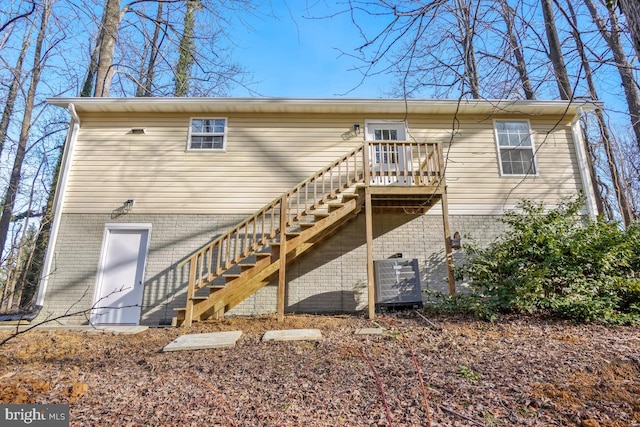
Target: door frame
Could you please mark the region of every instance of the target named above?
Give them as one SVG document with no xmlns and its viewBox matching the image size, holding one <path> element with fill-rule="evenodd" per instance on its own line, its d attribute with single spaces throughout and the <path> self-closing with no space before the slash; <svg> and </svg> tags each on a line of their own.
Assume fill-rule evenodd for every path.
<svg viewBox="0 0 640 427">
<path fill-rule="evenodd" d="M 94 306 L 101 295 L 102 285 L 107 259 L 107 252 L 109 239 L 112 232 L 117 231 L 147 231 L 147 236 L 146 246 L 143 250 L 143 254 L 138 253 L 138 257 L 143 256 L 142 271 L 142 298 L 144 298 L 144 285 L 151 237 L 152 223 L 106 223 L 104 229 L 97 272 L 93 299 L 92 300 L 92 307 Z M 90 313 L 90 320 L 92 324 L 99 324 L 95 319 L 95 310 L 92 308 Z M 140 324 L 140 318 L 138 318 L 136 324 Z"/>
<path fill-rule="evenodd" d="M 365 140 L 369 142 L 376 142 L 374 132 L 375 128 L 394 129 L 398 130 L 398 139 L 393 141 L 403 142 L 408 141 L 409 135 L 408 122 L 404 119 L 365 119 Z M 370 158 L 370 166 L 376 170 L 382 170 L 386 167 L 388 171 L 394 171 L 411 170 L 411 166 L 408 162 L 410 155 L 409 149 L 402 150 L 396 147 L 395 156 L 396 161 L 392 163 L 381 161 L 376 163 L 376 154 L 374 146 L 370 146 L 369 158 Z M 412 179 L 405 182 L 391 180 L 387 177 L 378 177 L 372 178 L 372 182 L 378 185 L 387 185 L 391 184 L 400 185 L 411 185 Z M 392 153 L 378 153 L 382 156 L 387 156 Z"/>
</svg>

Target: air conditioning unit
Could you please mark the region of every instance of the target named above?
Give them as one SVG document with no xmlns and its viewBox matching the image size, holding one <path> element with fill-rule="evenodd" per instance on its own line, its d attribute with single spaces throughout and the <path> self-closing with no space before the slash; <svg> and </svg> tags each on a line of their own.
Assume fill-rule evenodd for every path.
<svg viewBox="0 0 640 427">
<path fill-rule="evenodd" d="M 382 308 L 398 308 L 423 307 L 418 259 L 392 258 L 393 259 L 375 260 L 374 264 L 375 303 L 377 312 Z"/>
</svg>

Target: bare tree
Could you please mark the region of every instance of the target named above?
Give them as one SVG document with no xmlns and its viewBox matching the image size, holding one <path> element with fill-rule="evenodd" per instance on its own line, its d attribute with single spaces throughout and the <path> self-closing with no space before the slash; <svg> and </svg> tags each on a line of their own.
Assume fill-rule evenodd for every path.
<svg viewBox="0 0 640 427">
<path fill-rule="evenodd" d="M 151 96 L 153 93 L 153 86 L 156 69 L 156 64 L 159 53 L 161 41 L 161 33 L 166 33 L 166 28 L 162 32 L 162 27 L 168 24 L 162 20 L 164 8 L 163 9 L 164 2 L 158 2 L 156 16 L 153 25 L 154 30 L 150 42 L 148 61 L 146 65 L 142 70 L 140 79 L 141 83 L 136 91 L 136 97 L 147 96 Z"/>
<path fill-rule="evenodd" d="M 53 0 L 45 0 L 42 5 L 41 18 L 33 56 L 33 66 L 31 72 L 31 77 L 27 94 L 25 101 L 24 111 L 17 149 L 9 182 L 4 198 L 2 213 L 0 216 L 0 255 L 4 252 L 5 245 L 8 237 L 9 226 L 16 200 L 22 175 L 22 167 L 24 162 L 31 126 L 32 116 L 36 92 L 45 63 L 45 58 L 43 55 L 43 43 L 47 33 L 47 26 L 49 22 Z"/>
<path fill-rule="evenodd" d="M 552 4 L 550 0 L 541 0 L 541 2 L 549 51 L 549 58 L 553 66 L 556 80 L 561 99 L 566 100 L 573 98 L 573 91 L 569 79 L 560 42 L 558 36 Z"/>
<path fill-rule="evenodd" d="M 105 20 L 107 15 L 103 13 L 96 40 L 92 44 L 91 52 L 88 65 L 87 70 L 82 87 L 80 91 L 80 97 L 89 97 L 93 96 L 96 75 L 98 67 L 101 43 L 103 36 L 103 29 Z"/>
<path fill-rule="evenodd" d="M 597 109 L 595 113 L 598 130 L 598 140 L 595 145 L 602 145 L 604 151 L 609 174 L 613 187 L 619 211 L 624 225 L 629 225 L 632 219 L 632 215 L 625 187 L 618 170 L 617 159 L 613 147 L 612 141 L 605 118 L 604 113 L 601 109 Z M 592 69 L 578 26 L 578 19 L 574 8 L 571 1 L 566 0 L 563 8 L 555 0 L 559 10 L 564 16 L 570 26 L 573 39 L 582 64 L 583 74 L 586 81 L 591 99 L 599 99 L 598 92 L 594 81 Z M 599 182 L 601 186 L 607 185 L 596 175 L 594 167 L 590 167 L 593 181 Z M 600 212 L 604 212 L 604 204 L 602 195 L 598 194 L 598 202 Z M 597 162 L 597 153 L 595 152 L 594 145 L 590 145 L 592 162 Z M 589 141 L 589 137 L 585 134 L 586 140 Z M 613 220 L 613 216 L 610 212 L 610 216 Z"/>
<path fill-rule="evenodd" d="M 94 97 L 108 97 L 114 71 L 113 68 L 113 61 L 118 29 L 121 19 L 120 4 L 120 0 L 105 0 L 104 14 L 100 32 L 99 43 L 99 51 L 96 71 Z"/>
<path fill-rule="evenodd" d="M 8 20 L 0 24 L 0 32 L 2 32 L 10 26 L 16 22 L 24 18 L 31 16 L 35 12 L 37 4 L 36 0 L 33 0 L 25 2 L 28 6 L 27 10 L 18 13 L 14 16 L 10 17 Z"/>
<path fill-rule="evenodd" d="M 622 177 L 622 181 L 626 186 L 630 208 L 632 213 L 632 217 L 635 221 L 640 219 L 640 151 L 636 149 L 633 137 L 627 138 L 622 135 L 619 141 L 613 140 L 614 149 L 618 154 L 619 163 Z"/>
<path fill-rule="evenodd" d="M 638 92 L 638 88 L 633 73 L 633 68 L 626 57 L 620 37 L 621 31 L 615 11 L 608 9 L 608 26 L 603 18 L 599 15 L 598 10 L 593 0 L 585 0 L 585 1 L 593 20 L 602 36 L 607 43 L 612 52 L 617 69 L 621 79 L 625 95 L 630 116 L 631 124 L 635 134 L 638 149 L 640 150 L 640 96 Z"/>
<path fill-rule="evenodd" d="M 499 1 L 501 9 L 500 14 L 506 24 L 507 35 L 510 51 L 513 55 L 515 59 L 515 63 L 513 65 L 517 72 L 520 80 L 523 91 L 525 95 L 525 99 L 535 100 L 535 93 L 527 69 L 524 51 L 522 47 L 522 44 L 515 30 L 515 10 L 510 6 L 506 0 L 501 0 Z"/>
<path fill-rule="evenodd" d="M 194 96 L 207 96 L 223 94 L 226 87 L 233 85 L 245 86 L 242 68 L 234 62 L 221 42 L 227 37 L 226 28 L 232 26 L 225 15 L 253 14 L 255 0 L 238 0 L 203 2 L 199 0 L 130 0 L 123 2 L 112 0 L 104 0 L 103 13 L 83 86 L 81 96 L 110 96 L 114 90 L 117 96 L 177 96 L 182 93 Z"/>
<path fill-rule="evenodd" d="M 614 12 L 617 5 L 623 14 L 624 14 L 628 23 L 629 31 L 637 57 L 640 59 L 640 3 L 636 0 L 615 0 L 606 2 Z"/>
<path fill-rule="evenodd" d="M 13 68 L 6 67 L 10 70 L 12 75 L 2 116 L 0 123 L 0 157 L 6 140 L 10 121 L 14 109 L 18 91 L 22 86 L 23 63 L 31 42 L 33 25 L 28 25 L 23 37 L 22 45 L 15 65 Z"/>
<path fill-rule="evenodd" d="M 201 7 L 200 0 L 186 0 L 186 10 L 184 16 L 184 21 L 183 32 L 181 37 L 179 47 L 179 59 L 176 67 L 174 96 L 178 97 L 182 97 L 186 95 L 188 91 L 192 65 L 194 61 L 194 46 L 193 37 L 195 22 L 195 11 Z"/>
<path fill-rule="evenodd" d="M 464 77 L 463 82 L 467 82 L 472 99 L 481 99 L 478 68 L 474 43 L 475 34 L 476 34 L 477 15 L 481 5 L 481 1 L 467 0 L 456 0 L 456 7 L 455 11 L 462 50 L 462 58 L 464 65 Z"/>
</svg>

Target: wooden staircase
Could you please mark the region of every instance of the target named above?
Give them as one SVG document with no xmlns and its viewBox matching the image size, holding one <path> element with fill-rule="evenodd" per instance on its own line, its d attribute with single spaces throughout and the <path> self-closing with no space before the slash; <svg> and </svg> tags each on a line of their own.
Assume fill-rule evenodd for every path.
<svg viewBox="0 0 640 427">
<path fill-rule="evenodd" d="M 411 159 L 401 168 L 373 168 L 369 158 L 376 148 L 374 143 L 364 143 L 311 176 L 234 227 L 230 231 L 204 246 L 180 263 L 178 267 L 189 265 L 189 274 L 186 307 L 179 308 L 173 322 L 176 326 L 190 326 L 195 322 L 211 318 L 220 318 L 228 311 L 269 283 L 293 260 L 312 249 L 356 216 L 362 208 L 368 187 L 382 181 L 387 189 L 390 182 L 402 180 L 397 192 L 409 194 L 415 200 L 416 193 L 439 197 L 443 182 L 442 152 L 437 144 L 393 143 L 386 142 L 380 149 L 388 150 L 403 149 Z M 416 187 L 423 188 L 423 192 L 416 192 Z M 283 293 L 278 299 L 284 301 Z"/>
</svg>

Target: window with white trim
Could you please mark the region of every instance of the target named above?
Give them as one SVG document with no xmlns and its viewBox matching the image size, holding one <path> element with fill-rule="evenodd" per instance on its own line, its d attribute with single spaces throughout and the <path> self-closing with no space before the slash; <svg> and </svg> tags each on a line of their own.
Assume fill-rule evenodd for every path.
<svg viewBox="0 0 640 427">
<path fill-rule="evenodd" d="M 498 148 L 500 168 L 501 175 L 537 175 L 537 170 L 535 159 L 535 152 L 532 141 L 529 122 L 525 120 L 495 120 L 494 123 L 496 139 Z"/>
<path fill-rule="evenodd" d="M 188 150 L 204 150 L 223 151 L 226 147 L 226 136 L 227 122 L 226 118 L 191 118 L 188 145 Z"/>
</svg>

